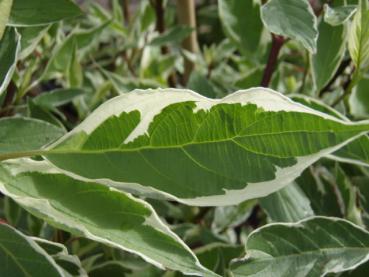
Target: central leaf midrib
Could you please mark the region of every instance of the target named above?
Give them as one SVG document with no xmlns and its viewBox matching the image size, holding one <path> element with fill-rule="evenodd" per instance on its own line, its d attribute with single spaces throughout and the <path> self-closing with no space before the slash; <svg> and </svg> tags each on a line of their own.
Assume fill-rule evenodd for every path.
<svg viewBox="0 0 369 277">
<path fill-rule="evenodd" d="M 217 143 L 228 142 L 235 142 L 235 139 L 240 139 L 250 137 L 255 137 L 271 135 L 278 135 L 300 133 L 312 134 L 327 133 L 353 133 L 358 132 L 358 130 L 346 131 L 336 131 L 332 130 L 316 131 L 311 131 L 301 130 L 297 131 L 293 131 L 289 131 L 270 133 L 263 133 L 248 135 L 239 136 L 239 135 L 223 139 L 218 139 L 210 141 L 195 141 L 193 140 L 187 143 L 162 146 L 145 145 L 140 147 L 130 148 L 110 148 L 94 150 L 95 149 L 81 149 L 65 150 L 51 149 L 46 151 L 41 155 L 56 154 L 96 154 L 114 152 L 136 152 L 144 150 L 154 150 L 179 148 L 180 149 L 189 146 Z M 294 156 L 286 157 L 281 157 L 277 155 L 268 154 L 264 153 L 260 153 L 254 150 L 249 149 L 243 145 L 244 148 L 253 153 L 256 154 L 274 157 L 281 158 L 290 158 Z M 365 130 L 362 131 L 365 132 Z"/>
</svg>

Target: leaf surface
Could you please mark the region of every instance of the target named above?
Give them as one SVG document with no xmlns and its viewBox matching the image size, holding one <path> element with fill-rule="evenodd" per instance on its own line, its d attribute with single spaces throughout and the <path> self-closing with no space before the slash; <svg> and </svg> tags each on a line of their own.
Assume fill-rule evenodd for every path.
<svg viewBox="0 0 369 277">
<path fill-rule="evenodd" d="M 7 88 L 10 82 L 14 72 L 16 65 L 18 54 L 20 50 L 20 46 L 19 37 L 16 33 L 15 28 L 7 28 L 2 39 L 0 41 L 0 97 Z"/>
<path fill-rule="evenodd" d="M 147 261 L 161 268 L 166 268 L 180 271 L 184 273 L 208 276 L 216 275 L 203 268 L 189 248 L 161 222 L 153 209 L 146 203 L 127 194 L 96 183 L 79 181 L 64 175 L 43 161 L 39 162 L 26 159 L 3 162 L 0 167 L 0 189 L 2 193 L 10 197 L 34 215 L 43 219 L 50 224 L 58 228 L 89 239 L 139 255 Z"/>
<path fill-rule="evenodd" d="M 10 158 L 8 155 L 17 155 L 21 153 L 35 151 L 41 149 L 45 145 L 54 141 L 59 138 L 65 133 L 63 129 L 57 127 L 47 122 L 31 118 L 17 117 L 13 117 L 11 118 L 4 118 L 0 119 L 0 160 Z"/>
<path fill-rule="evenodd" d="M 10 15 L 9 21 L 9 25 L 16 26 L 25 26 L 44 25 L 59 21 L 65 19 L 71 18 L 82 15 L 80 8 L 70 0 L 31 0 L 33 1 L 25 0 L 13 0 L 13 4 Z"/>
<path fill-rule="evenodd" d="M 135 91 L 115 98 L 102 105 L 79 126 L 48 149 L 46 156 L 54 165 L 66 171 L 91 180 L 101 180 L 105 184 L 138 193 L 162 193 L 171 198 L 188 204 L 201 205 L 225 205 L 236 204 L 248 199 L 265 196 L 281 188 L 291 182 L 308 166 L 318 159 L 331 153 L 356 138 L 362 135 L 369 129 L 369 125 L 365 122 L 353 124 L 342 121 L 295 103 L 278 93 L 267 89 L 257 88 L 238 92 L 222 99 L 209 99 L 191 91 L 174 89 L 160 90 Z"/>
<path fill-rule="evenodd" d="M 307 0 L 270 0 L 261 8 L 261 17 L 265 26 L 270 32 L 290 38 L 299 41 L 307 49 L 312 53 L 316 52 L 318 32 L 317 27 L 317 20 L 311 7 Z"/>
<path fill-rule="evenodd" d="M 9 16 L 10 14 L 13 1 L 14 0 L 4 0 L 0 1 L 0 40 L 1 40 L 5 30 L 6 26 L 6 25 L 8 22 Z"/>
<path fill-rule="evenodd" d="M 47 253 L 35 242 L 30 238 L 24 235 L 12 227 L 8 225 L 0 223 L 0 276 L 24 276 L 35 277 L 48 276 L 52 277 L 57 276 L 64 276 L 61 270 Z"/>
<path fill-rule="evenodd" d="M 323 276 L 329 273 L 337 273 L 352 269 L 365 262 L 369 259 L 369 233 L 348 221 L 337 218 L 319 217 L 313 217 L 294 223 L 280 223 L 270 224 L 253 231 L 248 238 L 246 245 L 246 250 L 248 254 L 244 259 L 233 264 L 232 269 L 234 276 L 307 276 L 313 277 Z"/>
</svg>

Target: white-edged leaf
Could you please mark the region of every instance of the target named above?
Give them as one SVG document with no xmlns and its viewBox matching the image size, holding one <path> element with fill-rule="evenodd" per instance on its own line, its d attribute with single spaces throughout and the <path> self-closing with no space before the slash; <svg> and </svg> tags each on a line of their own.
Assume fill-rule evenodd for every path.
<svg viewBox="0 0 369 277">
<path fill-rule="evenodd" d="M 260 17 L 259 1 L 250 0 L 246 1 L 232 0 L 218 0 L 218 8 L 219 16 L 226 34 L 232 42 L 234 42 L 241 51 L 245 53 L 254 53 L 258 48 L 261 37 L 263 26 Z"/>
<path fill-rule="evenodd" d="M 0 41 L 0 96 L 7 88 L 12 78 L 14 71 L 16 67 L 16 63 L 18 58 L 18 54 L 20 50 L 20 39 L 14 28 L 6 28 L 5 32 L 2 39 Z"/>
<path fill-rule="evenodd" d="M 8 22 L 9 16 L 10 14 L 13 1 L 14 0 L 3 0 L 1 1 L 0 2 L 0 40 L 1 40 L 6 27 L 6 25 Z"/>
<path fill-rule="evenodd" d="M 32 118 L 18 117 L 11 117 L 7 118 L 0 118 L 0 160 L 11 158 L 7 155 L 19 155 L 20 153 L 31 152 L 39 150 L 44 146 L 54 141 L 62 136 L 65 132 L 63 129 L 59 128 L 54 125 L 47 122 Z"/>
<path fill-rule="evenodd" d="M 259 200 L 261 206 L 266 212 L 271 220 L 275 222 L 295 222 L 314 215 L 314 213 L 311 207 L 309 200 L 302 190 L 294 183 L 292 183 L 278 191 L 266 197 Z"/>
<path fill-rule="evenodd" d="M 79 7 L 70 0 L 31 0 L 13 0 L 13 4 L 10 15 L 8 24 L 12 26 L 26 26 L 45 25 L 65 19 L 71 18 L 82 15 L 82 12 Z"/>
<path fill-rule="evenodd" d="M 308 1 L 306 0 L 271 0 L 262 6 L 261 13 L 261 17 L 264 24 L 269 31 L 278 35 L 280 35 L 299 41 L 307 49 L 312 53 L 315 53 L 317 46 L 318 31 L 317 28 L 317 19 Z"/>
<path fill-rule="evenodd" d="M 334 160 L 369 167 L 369 138 L 367 135 L 359 138 L 344 146 L 335 152 L 327 156 L 328 157 Z M 305 96 L 298 95 L 291 96 L 293 100 L 303 104 L 321 112 L 331 115 L 337 118 L 343 120 L 348 121 L 350 120 L 331 107 L 316 99 Z"/>
<path fill-rule="evenodd" d="M 64 175 L 44 161 L 37 162 L 30 159 L 20 159 L 0 163 L 0 191 L 14 200 L 20 205 L 34 215 L 41 218 L 50 224 L 58 228 L 72 233 L 77 236 L 82 236 L 101 243 L 137 254 L 147 261 L 162 269 L 166 268 L 180 271 L 187 274 L 210 276 L 216 275 L 202 267 L 190 249 L 173 233 L 160 220 L 153 209 L 146 202 L 134 198 L 130 195 L 99 184 L 80 181 Z"/>
<path fill-rule="evenodd" d="M 42 107 L 47 108 L 52 108 L 60 106 L 66 104 L 70 102 L 77 97 L 78 97 L 84 94 L 85 92 L 84 90 L 76 88 L 71 88 L 67 89 L 58 89 L 48 92 L 43 93 L 33 98 L 34 103 Z"/>
<path fill-rule="evenodd" d="M 316 277 L 323 276 L 329 273 L 337 273 L 355 268 L 369 259 L 369 233 L 365 230 L 345 220 L 337 218 L 321 217 L 313 217 L 294 223 L 277 223 L 264 226 L 252 232 L 248 238 L 246 244 L 246 257 L 242 260 L 235 262 L 232 266 L 232 272 L 235 277 L 244 276 L 272 276 L 276 277 L 281 276 L 303 276 Z"/>
<path fill-rule="evenodd" d="M 333 27 L 322 20 L 319 25 L 319 34 L 317 42 L 317 52 L 311 56 L 312 74 L 314 83 L 317 91 L 319 91 L 325 87 L 334 75 L 343 59 L 346 49 L 347 29 L 346 25 L 342 25 Z"/>
<path fill-rule="evenodd" d="M 350 5 L 335 7 L 331 8 L 328 4 L 324 4 L 324 21 L 333 26 L 337 26 L 346 23 L 356 11 L 357 9 L 356 5 Z"/>
<path fill-rule="evenodd" d="M 234 205 L 248 199 L 263 197 L 283 187 L 294 180 L 307 167 L 320 158 L 333 152 L 369 130 L 369 122 L 353 123 L 346 122 L 313 110 L 296 103 L 276 92 L 265 88 L 255 88 L 234 93 L 222 99 L 210 99 L 188 90 L 175 89 L 137 90 L 114 98 L 99 107 L 80 125 L 43 153 L 52 163 L 66 172 L 136 193 L 161 193 L 172 199 L 188 204 L 209 206 Z"/>
<path fill-rule="evenodd" d="M 12 227 L 8 225 L 0 223 L 0 276 L 30 276 L 35 277 L 48 276 L 53 277 L 60 276 L 58 277 L 64 276 L 63 272 L 51 257 L 35 242 L 31 239 Z"/>
<path fill-rule="evenodd" d="M 348 45 L 349 52 L 352 59 L 356 67 L 360 70 L 366 70 L 369 65 L 369 17 L 368 2 L 365 0 L 360 0 L 359 8 L 354 18 L 349 32 Z"/>
</svg>

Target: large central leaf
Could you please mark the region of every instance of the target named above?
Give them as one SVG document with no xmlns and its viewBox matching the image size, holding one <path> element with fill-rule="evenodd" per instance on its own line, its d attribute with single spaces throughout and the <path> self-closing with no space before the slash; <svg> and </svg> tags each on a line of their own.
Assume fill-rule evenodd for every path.
<svg viewBox="0 0 369 277">
<path fill-rule="evenodd" d="M 161 192 L 184 203 L 200 205 L 227 205 L 266 195 L 281 188 L 297 177 L 302 170 L 321 157 L 328 154 L 369 130 L 369 123 L 350 124 L 293 102 L 276 92 L 260 88 L 236 93 L 221 100 L 208 99 L 188 90 L 175 90 L 135 91 L 113 99 L 100 107 L 81 125 L 50 148 L 46 156 L 53 164 L 64 170 L 85 178 L 97 180 L 104 183 L 133 191 Z"/>
</svg>

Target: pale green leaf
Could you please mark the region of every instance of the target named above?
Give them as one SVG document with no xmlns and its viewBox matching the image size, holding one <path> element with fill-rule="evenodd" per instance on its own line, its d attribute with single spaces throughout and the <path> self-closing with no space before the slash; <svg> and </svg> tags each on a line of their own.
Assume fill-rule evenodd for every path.
<svg viewBox="0 0 369 277">
<path fill-rule="evenodd" d="M 259 200 L 261 206 L 266 212 L 271 220 L 275 222 L 295 222 L 314 215 L 314 213 L 311 207 L 309 200 L 302 190 L 294 183 L 293 183 L 266 197 Z"/>
<path fill-rule="evenodd" d="M 316 277 L 323 276 L 329 273 L 337 273 L 355 268 L 369 259 L 369 233 L 348 221 L 337 218 L 319 217 L 313 217 L 294 223 L 277 223 L 264 226 L 251 233 L 246 243 L 246 250 L 248 254 L 244 259 L 233 264 L 232 271 L 235 277 L 242 276 L 303 276 Z"/>
<path fill-rule="evenodd" d="M 233 0 L 219 0 L 218 2 L 219 16 L 226 34 L 237 46 L 242 51 L 245 53 L 255 52 L 258 48 L 261 37 L 263 26 L 260 17 L 259 1 L 249 0 L 245 1 Z"/>
<path fill-rule="evenodd" d="M 337 26 L 346 23 L 356 11 L 357 9 L 356 5 L 350 5 L 335 7 L 331 8 L 328 4 L 324 4 L 324 21 L 333 26 Z"/>
<path fill-rule="evenodd" d="M 356 117 L 359 118 L 369 118 L 369 89 L 368 91 L 369 83 L 369 78 L 364 78 L 359 81 L 357 85 L 351 94 L 349 104 L 350 102 L 350 113 Z"/>
<path fill-rule="evenodd" d="M 79 7 L 70 0 L 31 0 L 13 0 L 13 4 L 9 20 L 9 25 L 16 26 L 24 26 L 45 25 L 65 19 L 67 19 L 82 15 L 82 12 Z"/>
<path fill-rule="evenodd" d="M 0 40 L 1 40 L 6 27 L 6 25 L 8 22 L 9 16 L 10 14 L 13 1 L 14 0 L 0 0 Z"/>
<path fill-rule="evenodd" d="M 0 191 L 11 198 L 34 215 L 41 218 L 50 224 L 58 228 L 72 233 L 77 236 L 82 236 L 101 243 L 137 254 L 147 261 L 161 268 L 166 268 L 180 271 L 184 273 L 208 276 L 216 276 L 201 266 L 195 256 L 185 244 L 161 222 L 153 209 L 146 203 L 127 194 L 99 184 L 74 179 L 66 176 L 43 161 L 39 162 L 28 159 L 3 162 L 0 166 Z"/>
<path fill-rule="evenodd" d="M 0 41 L 0 96 L 7 88 L 11 80 L 16 67 L 16 63 L 18 58 L 18 54 L 20 50 L 20 44 L 19 37 L 14 28 L 7 28 L 2 39 Z"/>
<path fill-rule="evenodd" d="M 349 52 L 352 59 L 356 67 L 361 71 L 361 70 L 365 71 L 369 65 L 369 17 L 368 2 L 365 0 L 360 0 L 360 6 L 354 18 L 349 32 L 348 45 Z"/>
<path fill-rule="evenodd" d="M 61 137 L 65 133 L 63 129 L 57 127 L 47 122 L 31 118 L 16 117 L 12 118 L 4 118 L 0 119 L 0 160 L 11 155 L 22 153 L 31 153 L 40 149 L 47 144 L 52 142 Z"/>
<path fill-rule="evenodd" d="M 106 27 L 108 26 L 110 22 L 106 22 L 101 25 L 97 27 L 86 30 L 82 30 L 76 29 L 66 38 L 63 41 L 55 50 L 50 59 L 44 72 L 42 77 L 45 79 L 56 77 L 63 76 L 64 72 L 68 71 L 68 68 L 71 63 L 72 57 L 71 52 L 72 54 L 76 46 L 79 51 L 80 57 L 81 59 L 92 50 L 96 46 L 98 42 L 98 38 Z"/>
<path fill-rule="evenodd" d="M 312 53 L 316 53 L 318 32 L 317 27 L 317 20 L 311 7 L 307 0 L 270 0 L 261 8 L 261 17 L 265 26 L 270 32 L 290 38 L 299 41 L 307 49 Z"/>
<path fill-rule="evenodd" d="M 150 45 L 155 46 L 160 46 L 171 43 L 175 44 L 176 43 L 180 43 L 193 32 L 193 28 L 192 28 L 188 26 L 179 25 L 174 27 L 162 34 L 157 37 L 154 38 L 150 43 Z"/>
<path fill-rule="evenodd" d="M 48 254 L 35 242 L 30 238 L 24 235 L 12 227 L 8 225 L 0 223 L 0 276 L 25 276 L 29 277 L 48 276 L 52 277 L 57 276 L 64 276 L 62 271 Z"/>
<path fill-rule="evenodd" d="M 265 196 L 283 187 L 300 175 L 305 168 L 320 158 L 333 152 L 369 131 L 369 123 L 363 122 L 354 124 L 340 120 L 295 103 L 278 93 L 267 89 L 258 88 L 238 92 L 221 99 L 209 99 L 191 91 L 175 89 L 136 91 L 119 96 L 103 104 L 85 120 L 82 124 L 60 140 L 45 152 L 47 159 L 63 170 L 93 180 L 104 179 L 104 183 L 137 193 L 163 193 L 168 197 L 184 203 L 196 205 L 233 205 L 248 199 Z"/>
<path fill-rule="evenodd" d="M 67 104 L 77 97 L 78 97 L 84 94 L 85 92 L 84 90 L 76 88 L 71 88 L 69 89 L 58 89 L 48 92 L 43 93 L 34 98 L 33 99 L 34 103 L 40 106 L 47 108 L 52 108 Z"/>
<path fill-rule="evenodd" d="M 345 54 L 346 46 L 347 30 L 346 25 L 342 25 L 334 27 L 326 23 L 322 20 L 319 25 L 319 34 L 317 44 L 317 52 L 311 56 L 312 74 L 315 86 L 317 91 L 322 90 L 328 83 L 334 75 L 343 59 Z"/>
</svg>

